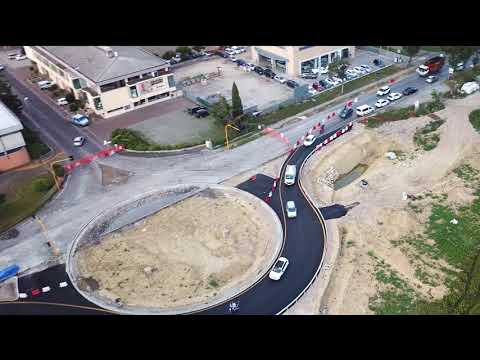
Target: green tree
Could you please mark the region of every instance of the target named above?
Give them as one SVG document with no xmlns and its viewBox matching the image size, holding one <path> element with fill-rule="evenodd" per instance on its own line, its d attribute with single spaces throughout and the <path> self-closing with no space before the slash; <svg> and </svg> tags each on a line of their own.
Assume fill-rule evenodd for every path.
<svg viewBox="0 0 480 360">
<path fill-rule="evenodd" d="M 176 52 L 181 54 L 180 55 L 182 60 L 185 60 L 189 54 L 190 55 L 192 53 L 192 49 L 190 47 L 186 46 L 180 46 L 176 48 Z"/>
<path fill-rule="evenodd" d="M 328 69 L 329 73 L 333 74 L 337 77 L 343 80 L 345 77 L 345 73 L 348 68 L 349 64 L 348 60 L 344 59 L 337 59 L 328 65 Z"/>
<path fill-rule="evenodd" d="M 71 103 L 75 101 L 76 100 L 74 95 L 72 91 L 71 91 L 69 92 L 67 93 L 69 94 L 66 94 L 65 98 L 68 103 Z"/>
<path fill-rule="evenodd" d="M 451 67 L 455 67 L 458 63 L 467 61 L 474 53 L 477 47 L 471 46 L 464 46 L 466 47 L 458 46 L 444 46 L 440 48 L 447 54 L 448 60 Z"/>
<path fill-rule="evenodd" d="M 2 79 L 0 79 L 0 99 L 10 110 L 18 115 L 21 111 L 22 107 L 22 103 L 21 102 L 16 95 L 12 94 L 10 84 Z"/>
<path fill-rule="evenodd" d="M 163 55 L 162 58 L 166 60 L 170 60 L 172 58 L 176 56 L 174 55 L 176 55 L 174 51 L 168 50 L 170 51 L 166 51 Z"/>
<path fill-rule="evenodd" d="M 441 98 L 441 93 L 437 92 L 439 91 L 433 90 L 431 93 L 432 99 L 435 104 L 440 104 L 442 103 Z"/>
<path fill-rule="evenodd" d="M 200 46 L 197 45 L 192 47 L 195 51 L 199 52 L 204 49 L 205 49 L 205 46 Z"/>
<path fill-rule="evenodd" d="M 231 106 L 223 96 L 220 96 L 220 100 L 215 104 L 214 104 L 210 110 L 210 113 L 218 124 L 222 126 L 226 125 L 231 119 L 232 118 L 231 113 Z"/>
<path fill-rule="evenodd" d="M 421 47 L 419 46 L 402 46 L 403 51 L 404 51 L 409 58 L 408 65 L 412 64 L 411 63 L 412 58 L 416 55 L 417 55 Z"/>
<path fill-rule="evenodd" d="M 237 86 L 234 81 L 232 88 L 232 110 L 231 108 L 232 113 L 232 117 L 235 118 L 243 114 L 243 107 L 242 103 Z"/>
</svg>

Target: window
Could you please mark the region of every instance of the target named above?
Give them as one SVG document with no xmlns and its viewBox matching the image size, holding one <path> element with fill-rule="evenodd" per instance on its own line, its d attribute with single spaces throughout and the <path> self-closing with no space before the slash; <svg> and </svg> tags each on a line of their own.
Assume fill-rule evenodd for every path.
<svg viewBox="0 0 480 360">
<path fill-rule="evenodd" d="M 127 80 L 129 83 L 138 81 L 139 79 L 140 81 L 140 76 L 138 75 L 139 76 L 136 76 L 132 77 L 127 79 L 129 80 Z"/>
<path fill-rule="evenodd" d="M 342 59 L 348 58 L 349 56 L 349 50 L 350 49 L 347 48 L 343 49 L 341 54 Z"/>
<path fill-rule="evenodd" d="M 175 76 L 172 75 L 168 76 L 168 81 L 169 87 L 175 87 L 175 84 L 174 77 Z"/>
<path fill-rule="evenodd" d="M 111 113 L 116 111 L 124 109 L 122 108 L 124 107 L 121 107 L 107 111 L 107 113 Z"/>
<path fill-rule="evenodd" d="M 169 96 L 169 92 L 165 92 L 167 93 L 163 93 L 158 95 L 152 96 L 147 99 L 149 103 L 150 102 L 155 101 Z"/>
<path fill-rule="evenodd" d="M 133 99 L 134 98 L 138 97 L 138 92 L 136 86 L 132 86 L 131 88 L 130 86 L 130 95 Z"/>
<path fill-rule="evenodd" d="M 324 56 L 321 56 L 320 61 L 322 67 L 326 67 L 328 64 L 329 63 L 328 58 L 330 56 L 326 55 L 322 55 Z"/>
<path fill-rule="evenodd" d="M 279 72 L 286 73 L 286 61 L 279 60 L 275 60 L 275 70 Z"/>
<path fill-rule="evenodd" d="M 102 98 L 97 97 L 95 98 L 94 99 L 94 105 L 96 110 L 101 110 L 103 109 L 103 105 L 101 99 Z"/>
<path fill-rule="evenodd" d="M 73 79 L 72 81 L 74 89 L 80 89 L 81 87 L 80 81 L 77 77 L 77 79 Z"/>
<path fill-rule="evenodd" d="M 125 86 L 125 80 L 122 79 L 122 80 L 117 81 L 103 85 L 100 86 L 100 88 L 101 92 L 105 92 L 110 91 L 115 89 L 120 88 Z"/>
<path fill-rule="evenodd" d="M 134 107 L 136 107 L 142 105 L 146 103 L 146 99 L 141 99 L 141 100 L 134 103 Z"/>
</svg>

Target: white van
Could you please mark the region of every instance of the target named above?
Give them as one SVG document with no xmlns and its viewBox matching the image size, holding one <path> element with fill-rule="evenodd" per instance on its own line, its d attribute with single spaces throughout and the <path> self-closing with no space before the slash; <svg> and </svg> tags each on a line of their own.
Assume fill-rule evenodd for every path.
<svg viewBox="0 0 480 360">
<path fill-rule="evenodd" d="M 362 116 L 368 115 L 374 112 L 374 108 L 372 106 L 368 105 L 362 105 L 356 108 L 356 112 L 357 116 L 361 117 Z"/>
<path fill-rule="evenodd" d="M 461 92 L 468 95 L 473 93 L 474 92 L 479 90 L 480 88 L 479 84 L 476 82 L 468 82 L 464 84 L 463 85 L 461 88 Z"/>
<path fill-rule="evenodd" d="M 53 84 L 53 82 L 46 80 L 42 80 L 44 81 L 40 81 L 37 83 L 40 88 L 40 89 L 44 90 L 50 88 Z"/>
<path fill-rule="evenodd" d="M 284 181 L 285 185 L 292 185 L 295 183 L 296 173 L 296 165 L 287 165 L 285 173 L 285 177 Z"/>
</svg>

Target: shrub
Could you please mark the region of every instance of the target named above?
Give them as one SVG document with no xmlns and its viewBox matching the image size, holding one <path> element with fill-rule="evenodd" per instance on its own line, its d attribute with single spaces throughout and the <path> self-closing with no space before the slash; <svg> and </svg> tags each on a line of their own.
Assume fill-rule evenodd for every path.
<svg viewBox="0 0 480 360">
<path fill-rule="evenodd" d="M 6 200 L 6 194 L 0 193 L 0 204 L 4 203 Z"/>
<path fill-rule="evenodd" d="M 170 51 L 167 51 L 163 54 L 162 58 L 168 60 L 169 60 L 174 57 L 176 56 L 174 55 L 176 55 L 174 51 L 168 50 Z"/>
<path fill-rule="evenodd" d="M 46 192 L 52 188 L 54 184 L 54 179 L 50 176 L 48 177 L 43 177 L 35 179 L 32 183 L 32 189 L 36 192 Z"/>
<path fill-rule="evenodd" d="M 74 102 L 73 102 L 69 104 L 69 107 L 70 111 L 75 112 L 79 109 L 79 106 Z"/>
<path fill-rule="evenodd" d="M 469 115 L 469 120 L 474 128 L 478 131 L 476 132 L 480 132 L 480 109 L 479 109 L 472 111 Z"/>
<path fill-rule="evenodd" d="M 150 146 L 154 145 L 149 143 L 140 132 L 134 130 L 128 129 L 124 129 L 120 128 L 114 130 L 111 137 L 112 143 L 125 145 L 128 149 L 141 151 L 145 151 L 150 150 Z"/>
<path fill-rule="evenodd" d="M 67 102 L 71 103 L 75 101 L 75 97 L 73 93 L 71 92 L 69 92 L 65 97 L 65 98 L 67 101 Z"/>
<path fill-rule="evenodd" d="M 57 177 L 63 177 L 65 175 L 65 171 L 64 167 L 58 164 L 55 164 L 53 167 L 54 172 Z"/>
</svg>

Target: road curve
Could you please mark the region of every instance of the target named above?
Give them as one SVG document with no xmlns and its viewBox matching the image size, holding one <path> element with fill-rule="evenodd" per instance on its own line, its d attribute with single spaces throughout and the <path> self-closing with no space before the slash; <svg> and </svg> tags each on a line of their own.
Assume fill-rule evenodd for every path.
<svg viewBox="0 0 480 360">
<path fill-rule="evenodd" d="M 310 154 L 315 151 L 315 146 L 329 138 L 340 129 L 337 129 L 317 138 L 316 142 L 310 147 L 300 146 L 289 156 L 281 168 L 279 190 L 273 195 L 271 205 L 283 223 L 284 231 L 284 243 L 280 255 L 289 259 L 290 265 L 280 281 L 269 280 L 268 273 L 261 279 L 239 295 L 222 304 L 191 314 L 214 315 L 229 314 L 229 301 L 239 301 L 240 309 L 234 313 L 240 315 L 274 315 L 283 313 L 309 287 L 320 269 L 325 248 L 326 233 L 324 220 L 319 210 L 307 197 L 302 187 L 300 179 L 300 169 Z M 287 164 L 295 164 L 297 168 L 297 180 L 294 186 L 285 186 L 283 182 L 284 174 Z M 297 208 L 297 218 L 293 219 L 286 218 L 285 205 L 288 200 L 293 200 Z"/>
</svg>

